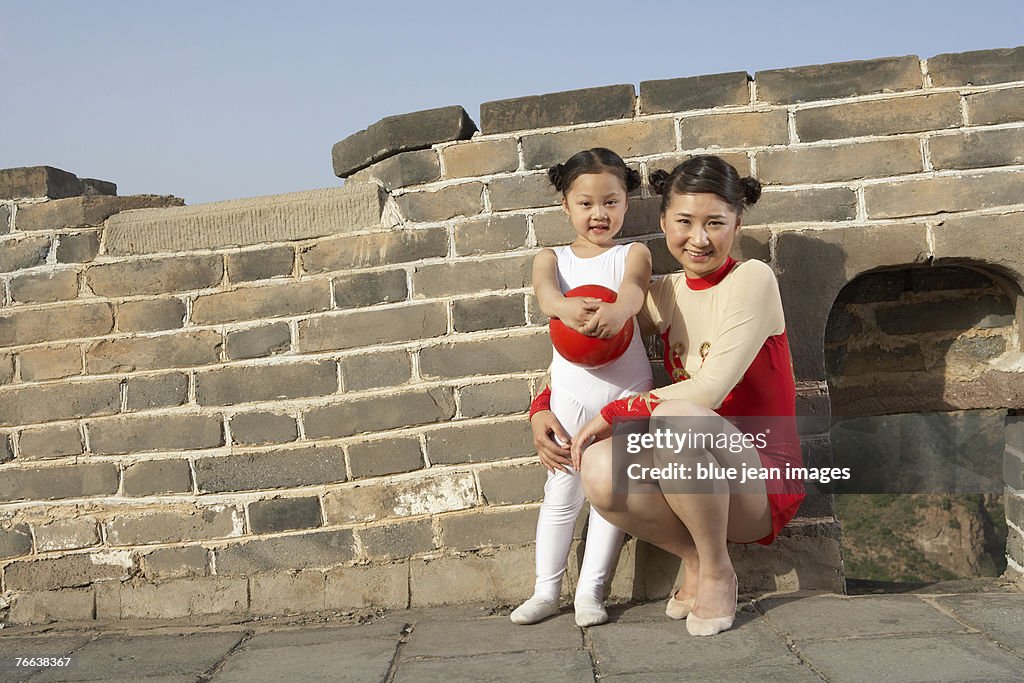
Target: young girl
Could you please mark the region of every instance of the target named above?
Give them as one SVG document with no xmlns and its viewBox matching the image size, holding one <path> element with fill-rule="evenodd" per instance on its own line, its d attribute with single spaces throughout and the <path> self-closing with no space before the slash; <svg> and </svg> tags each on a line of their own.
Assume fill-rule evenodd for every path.
<svg viewBox="0 0 1024 683">
<path fill-rule="evenodd" d="M 651 272 L 651 254 L 644 244 L 616 245 L 612 240 L 622 227 L 629 192 L 640 186 L 640 174 L 627 168 L 620 156 L 602 147 L 579 152 L 547 172 L 552 183 L 563 196 L 562 206 L 577 237 L 570 245 L 541 251 L 534 260 L 533 285 L 542 312 L 584 334 L 600 338 L 611 338 L 627 324 L 635 326 L 633 338 L 625 353 L 610 363 L 593 369 L 574 365 L 553 350 L 550 386 L 531 404 L 531 422 L 540 458 L 549 471 L 538 521 L 536 547 L 536 579 L 534 595 L 510 615 L 516 624 L 532 624 L 557 613 L 561 585 L 577 517 L 585 500 L 582 485 L 568 458 L 571 436 L 610 401 L 652 388 L 651 370 L 634 317 L 643 304 Z M 624 533 L 591 510 L 584 558 L 574 599 L 576 624 L 589 627 L 608 621 L 603 602 L 605 584 L 618 558 Z M 584 284 L 601 285 L 618 292 L 613 305 L 593 298 L 566 298 L 562 293 Z"/>
</svg>

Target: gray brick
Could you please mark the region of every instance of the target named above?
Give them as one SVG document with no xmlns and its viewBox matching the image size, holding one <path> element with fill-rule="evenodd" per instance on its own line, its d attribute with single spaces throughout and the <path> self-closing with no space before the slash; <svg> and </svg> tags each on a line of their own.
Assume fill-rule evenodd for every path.
<svg viewBox="0 0 1024 683">
<path fill-rule="evenodd" d="M 855 193 L 847 188 L 813 188 L 803 190 L 771 192 L 764 192 L 757 204 L 749 208 L 745 214 L 744 221 L 745 225 L 771 224 L 793 222 L 826 222 L 852 220 L 856 218 L 857 200 Z"/>
<path fill-rule="evenodd" d="M 37 550 L 43 552 L 77 549 L 98 545 L 100 541 L 99 531 L 95 517 L 75 517 L 66 519 L 60 519 L 44 524 L 34 525 L 33 531 L 35 535 Z"/>
<path fill-rule="evenodd" d="M 109 463 L 92 463 L 32 469 L 7 469 L 0 481 L 0 501 L 36 500 L 49 500 L 115 494 L 118 488 L 118 473 L 116 465 Z"/>
<path fill-rule="evenodd" d="M 833 99 L 884 92 L 896 92 L 922 88 L 923 82 L 919 60 L 916 56 L 907 56 L 859 61 L 852 61 L 756 72 L 757 96 L 758 101 L 782 104 L 824 99 Z"/>
<path fill-rule="evenodd" d="M 263 280 L 278 277 L 288 277 L 292 275 L 295 263 L 295 249 L 287 245 L 262 249 L 227 254 L 226 259 L 228 280 L 233 283 Z"/>
<path fill-rule="evenodd" d="M 328 524 L 343 524 L 368 522 L 395 517 L 406 517 L 466 509 L 477 505 L 478 498 L 472 473 L 436 474 L 432 477 L 365 485 L 331 491 L 324 495 L 325 516 Z"/>
<path fill-rule="evenodd" d="M 205 457 L 194 460 L 199 491 L 206 493 L 216 493 L 232 491 L 247 491 L 328 484 L 346 481 L 346 469 L 344 453 L 340 446 L 312 446 L 299 448 L 237 454 L 221 457 Z"/>
<path fill-rule="evenodd" d="M 745 147 L 784 144 L 789 141 L 787 112 L 781 110 L 765 112 L 711 114 L 684 118 L 681 123 L 682 145 L 683 149 L 700 149 L 712 147 Z M 661 151 L 671 151 L 670 148 Z"/>
<path fill-rule="evenodd" d="M 965 330 L 975 327 L 988 328 L 1012 325 L 1014 318 L 1013 305 L 1003 296 L 983 296 L 960 299 L 954 302 L 947 301 L 921 302 L 881 308 L 875 312 L 879 329 L 888 334 L 915 334 L 940 330 Z"/>
<path fill-rule="evenodd" d="M 0 205 L 0 235 L 4 235 L 9 233 L 11 228 L 11 223 L 10 219 L 11 215 L 11 208 L 7 205 Z"/>
<path fill-rule="evenodd" d="M 266 357 L 288 352 L 291 346 L 291 335 L 289 323 L 283 322 L 270 324 L 227 333 L 226 339 L 226 355 L 229 360 Z"/>
<path fill-rule="evenodd" d="M 229 405 L 258 401 L 267 401 L 329 395 L 338 391 L 336 362 L 331 360 L 258 366 L 233 366 L 196 374 L 196 400 L 201 405 Z"/>
<path fill-rule="evenodd" d="M 538 334 L 439 345 L 426 348 L 420 351 L 421 374 L 425 377 L 447 378 L 477 375 L 489 375 L 545 369 L 551 362 L 551 345 L 546 331 Z"/>
<path fill-rule="evenodd" d="M 496 259 L 476 260 L 463 260 L 456 263 L 449 263 L 417 267 L 413 274 L 414 298 L 430 298 L 456 294 L 476 294 L 488 291 L 525 288 L 530 285 L 532 277 L 532 256 L 523 255 Z"/>
<path fill-rule="evenodd" d="M 657 113 L 678 112 L 722 106 L 747 104 L 750 98 L 748 85 L 749 75 L 745 72 L 731 72 L 717 74 L 671 79 L 644 81 L 640 82 L 640 113 L 644 115 Z"/>
<path fill-rule="evenodd" d="M 164 294 L 173 292 L 194 290 L 217 286 L 223 278 L 223 258 L 219 255 L 154 258 L 125 262 L 91 265 L 86 270 L 86 283 L 96 295 L 107 297 Z"/>
<path fill-rule="evenodd" d="M 24 351 L 19 354 L 20 370 L 22 381 L 36 381 L 63 378 L 82 374 L 82 355 L 80 346 L 66 346 L 62 347 L 37 348 Z"/>
<path fill-rule="evenodd" d="M 333 278 L 334 303 L 336 308 L 350 308 L 403 301 L 408 298 L 407 276 L 405 270 L 395 270 L 365 273 L 357 273 Z"/>
<path fill-rule="evenodd" d="M 18 239 L 5 239 L 3 243 L 3 249 L 0 249 L 0 272 L 11 272 L 44 264 L 51 245 L 51 238 L 42 236 L 30 236 Z"/>
<path fill-rule="evenodd" d="M 112 312 L 109 304 L 103 303 L 59 306 L 36 310 L 22 310 L 0 314 L 0 346 L 8 346 L 58 341 L 103 335 L 109 333 L 113 326 Z"/>
<path fill-rule="evenodd" d="M 219 416 L 209 415 L 176 414 L 172 415 L 143 415 L 92 422 L 87 426 L 91 451 L 98 454 L 121 454 L 165 450 L 179 450 L 213 448 L 224 445 L 223 426 Z"/>
<path fill-rule="evenodd" d="M 457 140 L 469 139 L 477 128 L 464 109 L 456 105 L 383 118 L 365 129 L 347 137 L 334 145 L 332 149 L 332 158 L 335 175 L 344 178 L 365 167 L 401 152 L 427 148 L 438 143 Z"/>
<path fill-rule="evenodd" d="M 326 573 L 326 608 L 331 609 L 357 609 L 371 607 L 382 607 L 388 609 L 404 609 L 408 606 L 409 596 L 409 570 L 406 560 L 392 563 L 346 566 L 331 570 Z"/>
<path fill-rule="evenodd" d="M 855 137 L 867 135 L 887 135 L 935 130 L 956 127 L 962 124 L 959 97 L 955 92 L 874 101 L 849 103 L 815 108 L 797 110 L 795 117 L 797 135 L 802 142 Z"/>
<path fill-rule="evenodd" d="M 1015 528 L 1009 526 L 1008 530 L 1006 551 L 1006 555 L 1019 565 L 1024 565 L 1024 536 Z"/>
<path fill-rule="evenodd" d="M 91 382 L 72 382 L 24 387 L 11 387 L 0 390 L 0 426 L 16 426 L 116 413 L 120 406 L 120 391 L 118 380 L 103 380 Z"/>
<path fill-rule="evenodd" d="M 670 172 L 679 164 L 692 158 L 698 154 L 685 153 L 662 156 L 656 159 L 648 161 L 648 171 L 663 170 Z M 751 175 L 750 160 L 745 152 L 716 153 L 715 154 L 735 168 L 741 177 Z M 637 204 L 637 200 L 630 198 L 630 211 L 625 220 L 630 221 L 630 215 Z M 655 195 L 649 200 L 656 205 L 660 205 L 660 197 Z"/>
<path fill-rule="evenodd" d="M 80 430 L 77 424 L 69 425 L 49 425 L 40 428 L 21 431 L 19 439 L 19 459 L 45 459 L 79 455 L 83 453 L 83 446 Z"/>
<path fill-rule="evenodd" d="M 49 166 L 35 166 L 4 169 L 0 169 L 0 199 L 9 199 L 47 197 L 54 199 L 75 196 L 83 193 L 84 189 L 81 182 L 75 174 Z"/>
<path fill-rule="evenodd" d="M 492 415 L 505 415 L 525 412 L 531 399 L 529 381 L 524 379 L 506 379 L 495 382 L 467 385 L 459 388 L 460 403 L 462 416 L 468 418 Z"/>
<path fill-rule="evenodd" d="M 100 374 L 207 365 L 220 362 L 222 338 L 219 332 L 211 330 L 199 330 L 149 337 L 138 337 L 102 340 L 93 343 L 86 351 L 86 369 L 89 374 Z"/>
<path fill-rule="evenodd" d="M 104 523 L 105 537 L 108 544 L 116 546 L 131 546 L 158 543 L 169 543 L 232 537 L 239 535 L 244 516 L 241 509 L 228 505 L 194 506 L 183 505 L 174 509 L 166 508 L 135 513 L 124 512 L 110 521 Z"/>
<path fill-rule="evenodd" d="M 524 466 L 495 468 L 481 471 L 479 475 L 481 493 L 489 505 L 497 505 L 518 504 L 543 500 L 543 489 L 547 476 L 547 471 L 538 463 Z"/>
<path fill-rule="evenodd" d="M 483 185 L 478 182 L 470 182 L 451 186 L 434 191 L 409 192 L 398 197 L 397 202 L 402 213 L 410 222 L 435 222 L 447 220 L 459 216 L 474 216 L 483 209 L 482 199 Z"/>
<path fill-rule="evenodd" d="M 447 317 L 444 302 L 428 303 L 398 306 L 381 309 L 321 316 L 298 322 L 298 347 L 301 353 L 362 347 L 373 347 L 382 344 L 424 339 L 444 335 L 447 330 Z"/>
<path fill-rule="evenodd" d="M 184 205 L 183 199 L 171 196 L 137 195 L 123 197 L 104 195 L 87 195 L 56 200 L 21 207 L 16 217 L 18 230 L 54 230 L 101 225 L 108 218 L 114 214 L 126 210 Z"/>
<path fill-rule="evenodd" d="M 346 392 L 352 392 L 383 387 L 404 385 L 411 380 L 411 358 L 408 351 L 395 350 L 393 351 L 376 351 L 363 355 L 346 357 L 341 362 L 342 383 Z"/>
<path fill-rule="evenodd" d="M 92 261 L 97 255 L 99 248 L 99 232 L 93 231 L 60 236 L 56 251 L 57 263 L 82 263 Z"/>
<path fill-rule="evenodd" d="M 467 141 L 446 147 L 441 152 L 445 165 L 445 175 L 449 178 L 481 176 L 497 173 L 516 171 L 518 164 L 517 141 L 513 138 L 495 140 L 481 140 Z"/>
<path fill-rule="evenodd" d="M 38 273 L 26 274 L 14 277 L 10 282 L 10 290 L 12 301 L 18 303 L 45 303 L 75 299 L 78 295 L 78 273 L 71 270 L 63 270 Z"/>
<path fill-rule="evenodd" d="M 499 215 L 467 221 L 456 225 L 454 237 L 456 254 L 462 256 L 513 250 L 523 248 L 526 244 L 528 233 L 526 215 Z"/>
<path fill-rule="evenodd" d="M 455 332 L 470 332 L 489 329 L 498 329 L 520 327 L 525 324 L 525 314 L 524 297 L 520 295 L 505 296 L 501 295 L 473 299 L 457 300 L 453 302 L 453 323 Z"/>
<path fill-rule="evenodd" d="M 28 524 L 20 523 L 5 527 L 0 527 L 0 561 L 31 554 L 33 545 L 32 534 Z"/>
<path fill-rule="evenodd" d="M 983 125 L 1007 123 L 1024 120 L 1024 108 L 1020 105 L 1024 98 L 1024 88 L 1006 89 L 967 95 L 968 115 L 969 122 L 973 125 Z"/>
<path fill-rule="evenodd" d="M 894 184 L 866 186 L 864 193 L 868 216 L 872 218 L 900 217 L 989 208 L 1019 203 L 1021 186 L 1024 174 L 1020 172 L 993 172 L 984 174 L 969 174 L 912 180 Z"/>
<path fill-rule="evenodd" d="M 16 561 L 7 565 L 4 572 L 5 584 L 8 590 L 20 591 L 43 590 L 87 585 L 99 580 L 123 580 L 127 578 L 130 568 L 103 560 L 102 555 L 76 554 L 64 557 L 31 561 Z"/>
<path fill-rule="evenodd" d="M 274 538 L 260 539 L 216 549 L 215 554 L 218 575 L 248 575 L 275 569 L 296 570 L 317 567 L 325 568 L 352 561 L 355 556 L 353 532 L 349 528 L 300 534 Z"/>
<path fill-rule="evenodd" d="M 127 410 L 134 411 L 176 406 L 185 404 L 188 399 L 188 375 L 180 372 L 173 372 L 156 375 L 129 377 L 127 381 Z"/>
<path fill-rule="evenodd" d="M 128 465 L 124 472 L 124 495 L 129 496 L 141 496 L 156 495 L 166 493 L 191 493 L 193 489 L 191 471 L 188 461 L 179 459 L 165 459 L 159 460 L 138 462 Z"/>
<path fill-rule="evenodd" d="M 364 528 L 359 531 L 360 538 L 367 555 L 372 559 L 393 559 L 409 557 L 421 553 L 430 552 L 435 549 L 432 526 L 429 520 L 417 520 L 419 521 Z"/>
<path fill-rule="evenodd" d="M 675 147 L 674 123 L 670 120 L 624 122 L 622 123 L 583 129 L 523 136 L 522 140 L 525 168 L 530 169 L 547 168 L 557 163 L 563 162 L 580 150 L 600 146 L 613 149 L 625 159 L 673 151 Z"/>
<path fill-rule="evenodd" d="M 566 245 L 574 240 L 575 235 L 563 211 L 549 211 L 551 212 L 536 213 L 533 217 L 534 231 L 538 246 L 545 247 Z M 631 211 L 627 211 L 627 220 L 629 220 Z M 624 232 L 626 228 L 625 222 L 623 228 Z"/>
<path fill-rule="evenodd" d="M 194 323 L 201 324 L 244 321 L 325 311 L 330 308 L 330 283 L 326 280 L 314 280 L 243 288 L 197 297 L 193 303 L 191 319 Z"/>
<path fill-rule="evenodd" d="M 535 451 L 533 445 L 530 423 L 525 419 L 508 422 L 464 425 L 455 423 L 427 434 L 427 457 L 432 464 L 450 464 L 487 462 L 533 455 Z"/>
<path fill-rule="evenodd" d="M 481 130 L 487 134 L 594 122 L 633 117 L 635 94 L 632 84 L 624 84 L 574 90 L 481 103 Z"/>
<path fill-rule="evenodd" d="M 488 183 L 491 207 L 495 211 L 553 206 L 560 205 L 562 197 L 552 185 L 546 173 L 532 173 L 534 174 L 495 178 Z"/>
<path fill-rule="evenodd" d="M 404 230 L 325 240 L 304 248 L 299 252 L 303 272 L 311 273 L 372 267 L 416 261 L 422 259 L 447 256 L 448 250 L 448 234 L 444 227 L 430 229 Z"/>
<path fill-rule="evenodd" d="M 233 443 L 241 445 L 255 445 L 291 442 L 298 438 L 296 419 L 288 415 L 278 414 L 267 412 L 239 413 L 231 418 L 230 425 Z"/>
<path fill-rule="evenodd" d="M 8 436 L 5 434 L 0 434 L 0 464 L 6 463 L 12 460 L 14 456 Z"/>
<path fill-rule="evenodd" d="M 150 578 L 160 580 L 188 577 L 206 576 L 210 575 L 209 559 L 209 551 L 201 546 L 192 546 L 177 548 L 160 548 L 142 556 L 143 575 Z"/>
<path fill-rule="evenodd" d="M 1024 451 L 1020 451 L 1008 445 L 1003 453 L 1003 480 L 1006 485 L 1018 490 L 1024 490 Z"/>
<path fill-rule="evenodd" d="M 357 443 L 348 446 L 352 478 L 370 477 L 412 471 L 424 467 L 419 438 L 398 438 L 380 441 Z"/>
<path fill-rule="evenodd" d="M 1024 163 L 1024 132 L 1020 129 L 1007 129 L 1003 130 L 971 131 L 961 135 L 938 136 L 928 139 L 933 165 L 936 169 L 946 169 L 950 168 L 967 169 L 984 167 L 1018 165 Z"/>
<path fill-rule="evenodd" d="M 253 575 L 249 582 L 249 611 L 254 614 L 272 615 L 273 619 L 279 615 L 300 612 L 323 611 L 325 607 L 326 574 L 321 570 L 309 570 L 300 572 L 287 571 Z"/>
<path fill-rule="evenodd" d="M 289 530 L 315 528 L 321 526 L 320 501 L 316 496 L 306 497 L 276 498 L 254 502 L 249 505 L 249 516 L 252 533 L 271 533 Z"/>
<path fill-rule="evenodd" d="M 14 355 L 10 353 L 0 353 L 0 384 L 8 384 L 12 382 L 14 378 Z"/>
<path fill-rule="evenodd" d="M 1024 47 L 973 51 L 961 53 L 951 53 L 936 55 L 928 60 L 928 70 L 934 86 L 983 85 L 1005 82 L 1024 80 Z"/>
<path fill-rule="evenodd" d="M 880 177 L 920 172 L 923 168 L 919 140 L 903 139 L 869 141 L 854 144 L 823 147 L 778 149 L 757 153 L 758 179 L 767 184 L 777 183 L 790 184 L 850 180 L 873 177 Z"/>
<path fill-rule="evenodd" d="M 186 303 L 178 298 L 165 298 L 148 300 L 124 302 L 117 304 L 116 310 L 117 330 L 124 332 L 141 332 L 160 331 L 181 328 L 186 314 Z"/>
<path fill-rule="evenodd" d="M 435 388 L 424 391 L 398 393 L 352 400 L 332 405 L 308 409 L 304 414 L 305 433 L 308 438 L 343 437 L 365 432 L 382 431 L 400 427 L 434 423 L 451 419 L 455 413 L 454 397 L 450 388 Z"/>
<path fill-rule="evenodd" d="M 490 546 L 527 544 L 534 540 L 536 531 L 539 508 L 511 509 L 498 508 L 475 512 L 442 515 L 438 518 L 441 530 L 441 546 L 462 552 Z"/>
<path fill-rule="evenodd" d="M 1004 439 L 1006 444 L 1016 449 L 1024 455 L 1024 412 L 1018 409 L 1014 410 L 1009 410 L 1005 419 L 1005 424 Z M 1024 487 L 1014 487 L 1024 491 Z"/>
<path fill-rule="evenodd" d="M 425 149 L 398 154 L 373 165 L 361 172 L 378 179 L 388 190 L 435 181 L 440 178 L 440 165 L 437 152 L 431 149 Z"/>
</svg>

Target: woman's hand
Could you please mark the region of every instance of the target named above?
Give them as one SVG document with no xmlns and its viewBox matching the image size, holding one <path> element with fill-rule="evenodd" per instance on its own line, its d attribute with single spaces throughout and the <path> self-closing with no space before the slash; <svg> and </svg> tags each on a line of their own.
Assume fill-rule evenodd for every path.
<svg viewBox="0 0 1024 683">
<path fill-rule="evenodd" d="M 627 307 L 614 303 L 602 303 L 591 317 L 582 330 L 583 334 L 603 339 L 614 337 L 626 324 L 631 324 L 632 315 Z"/>
<path fill-rule="evenodd" d="M 530 421 L 533 433 L 533 442 L 538 452 L 539 458 L 548 471 L 553 473 L 555 469 L 568 473 L 567 467 L 571 464 L 569 449 L 560 443 L 569 444 L 571 440 L 552 411 L 547 410 L 535 413 Z"/>
<path fill-rule="evenodd" d="M 562 297 L 561 301 L 557 301 L 557 316 L 565 325 L 578 332 L 586 334 L 585 329 L 602 303 L 600 299 L 589 297 Z"/>
<path fill-rule="evenodd" d="M 609 423 L 599 414 L 598 414 L 583 427 L 576 435 L 571 444 L 572 464 L 577 471 L 581 471 L 583 451 L 588 445 L 591 440 L 601 440 L 610 437 L 613 431 L 613 426 Z"/>
</svg>

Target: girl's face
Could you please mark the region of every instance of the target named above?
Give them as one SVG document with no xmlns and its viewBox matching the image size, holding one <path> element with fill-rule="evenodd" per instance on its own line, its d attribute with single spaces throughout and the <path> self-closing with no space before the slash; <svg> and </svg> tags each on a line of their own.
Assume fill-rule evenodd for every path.
<svg viewBox="0 0 1024 683">
<path fill-rule="evenodd" d="M 621 230 L 627 207 L 627 194 L 623 182 L 615 175 L 609 172 L 583 174 L 577 177 L 563 197 L 562 205 L 569 218 L 577 237 L 574 244 L 581 245 L 588 243 L 607 248 L 613 244 L 612 238 Z"/>
<path fill-rule="evenodd" d="M 728 257 L 741 225 L 740 216 L 718 195 L 711 193 L 673 194 L 666 210 L 661 217 L 661 227 L 666 236 L 667 248 L 682 267 L 686 276 L 692 278 L 707 276 L 723 265 Z"/>
</svg>

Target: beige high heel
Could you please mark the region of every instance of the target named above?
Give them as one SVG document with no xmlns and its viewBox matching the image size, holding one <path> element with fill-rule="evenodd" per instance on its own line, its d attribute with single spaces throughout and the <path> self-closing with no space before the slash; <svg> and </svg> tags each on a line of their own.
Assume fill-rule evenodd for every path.
<svg viewBox="0 0 1024 683">
<path fill-rule="evenodd" d="M 710 636 L 715 635 L 732 627 L 735 617 L 735 607 L 733 613 L 724 617 L 702 618 L 697 616 L 691 610 L 686 619 L 686 623 L 688 634 L 695 636 Z M 733 578 L 736 583 L 736 600 L 738 604 L 738 579 Z"/>
<path fill-rule="evenodd" d="M 678 600 L 674 597 L 677 591 L 673 591 L 667 603 L 665 611 L 666 615 L 671 619 L 678 620 L 686 618 L 692 609 L 695 601 L 694 597 Z"/>
</svg>

